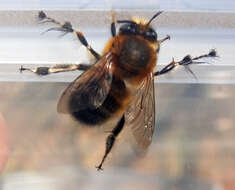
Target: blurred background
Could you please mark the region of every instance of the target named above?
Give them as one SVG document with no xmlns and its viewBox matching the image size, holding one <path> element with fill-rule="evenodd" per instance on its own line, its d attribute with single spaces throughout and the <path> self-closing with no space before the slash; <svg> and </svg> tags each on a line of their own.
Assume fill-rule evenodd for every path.
<svg viewBox="0 0 235 190">
<path fill-rule="evenodd" d="M 156 1 L 128 1 L 122 2 L 113 0 L 79 1 L 72 0 L 42 1 L 14 1 L 0 0 L 0 113 L 0 190 L 22 189 L 39 190 L 89 189 L 164 190 L 235 190 L 235 102 L 235 87 L 234 83 L 235 69 L 234 65 L 235 19 L 235 2 L 231 0 L 221 1 L 160 0 Z M 156 97 L 156 127 L 152 142 L 146 155 L 142 157 L 137 157 L 131 146 L 131 137 L 127 128 L 120 136 L 112 152 L 105 163 L 103 172 L 97 172 L 95 167 L 101 161 L 105 147 L 105 139 L 107 134 L 103 128 L 87 128 L 80 125 L 67 115 L 57 113 L 56 108 L 59 97 L 68 84 L 78 76 L 80 72 L 63 73 L 42 77 L 27 73 L 21 74 L 17 71 L 22 64 L 26 67 L 35 67 L 41 65 L 49 65 L 59 63 L 72 63 L 89 62 L 89 57 L 85 49 L 70 35 L 61 38 L 59 33 L 53 32 L 41 36 L 41 33 L 52 25 L 40 25 L 36 19 L 37 13 L 41 9 L 45 10 L 49 15 L 63 21 L 68 20 L 72 22 L 75 27 L 83 31 L 89 42 L 97 51 L 101 52 L 104 45 L 110 36 L 110 9 L 115 10 L 117 18 L 123 18 L 127 19 L 133 16 L 139 16 L 149 19 L 157 10 L 166 10 L 153 24 L 160 39 L 167 34 L 171 35 L 171 40 L 164 43 L 160 52 L 157 70 L 169 63 L 173 57 L 177 60 L 188 54 L 195 56 L 206 53 L 211 49 L 216 49 L 220 57 L 213 60 L 207 60 L 210 64 L 198 65 L 191 68 L 197 76 L 197 80 L 182 68 L 156 79 L 155 83 Z"/>
</svg>

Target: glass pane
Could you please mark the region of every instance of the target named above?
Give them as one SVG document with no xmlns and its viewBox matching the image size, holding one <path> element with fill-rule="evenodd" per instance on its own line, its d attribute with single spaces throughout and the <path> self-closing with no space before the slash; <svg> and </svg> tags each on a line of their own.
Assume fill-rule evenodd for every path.
<svg viewBox="0 0 235 190">
<path fill-rule="evenodd" d="M 161 0 L 155 1 L 146 1 L 143 7 L 143 1 L 75 1 L 71 0 L 43 1 L 6 1 L 2 0 L 0 10 L 0 53 L 0 189 L 6 190 L 19 189 L 53 190 L 76 189 L 121 189 L 136 190 L 140 189 L 169 190 L 228 190 L 235 189 L 235 150 L 234 129 L 235 115 L 234 107 L 235 79 L 235 56 L 234 52 L 235 34 L 234 0 L 217 1 Z M 196 65 L 191 68 L 198 78 L 196 79 L 182 67 L 172 72 L 155 80 L 156 118 L 156 124 L 152 142 L 145 156 L 138 156 L 133 148 L 133 139 L 130 129 L 125 128 L 105 163 L 103 172 L 97 172 L 95 167 L 101 161 L 105 148 L 105 140 L 115 124 L 93 128 L 85 127 L 67 115 L 57 113 L 57 103 L 62 93 L 66 88 L 81 72 L 62 73 L 40 77 L 29 72 L 21 74 L 19 70 L 21 65 L 32 68 L 39 66 L 48 66 L 60 63 L 89 63 L 90 59 L 86 50 L 71 34 L 61 37 L 59 32 L 51 32 L 41 35 L 43 31 L 53 26 L 49 24 L 39 24 L 36 18 L 38 9 L 46 9 L 49 15 L 63 22 L 67 20 L 71 21 L 74 27 L 82 31 L 93 48 L 101 53 L 105 44 L 110 37 L 110 9 L 116 10 L 117 19 L 129 19 L 133 16 L 139 16 L 148 19 L 158 10 L 166 10 L 153 24 L 160 40 L 168 33 L 172 39 L 162 45 L 156 70 L 159 70 L 171 61 L 173 56 L 175 60 L 181 60 L 185 55 L 190 54 L 196 56 L 206 53 L 211 49 L 217 49 L 220 58 L 206 60 L 211 64 Z"/>
</svg>

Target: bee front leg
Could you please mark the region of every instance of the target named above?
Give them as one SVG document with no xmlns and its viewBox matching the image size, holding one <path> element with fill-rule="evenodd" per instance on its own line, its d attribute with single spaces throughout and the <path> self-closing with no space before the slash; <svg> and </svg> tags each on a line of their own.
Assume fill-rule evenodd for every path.
<svg viewBox="0 0 235 190">
<path fill-rule="evenodd" d="M 49 67 L 38 67 L 33 69 L 29 68 L 26 68 L 22 66 L 19 69 L 20 72 L 27 71 L 33 72 L 34 73 L 38 75 L 46 75 L 54 73 L 63 72 L 73 71 L 78 70 L 85 71 L 92 67 L 92 64 L 60 64 Z"/>
<path fill-rule="evenodd" d="M 74 33 L 77 38 L 87 49 L 96 59 L 97 60 L 99 60 L 101 56 L 89 45 L 86 39 L 81 31 L 75 30 L 74 29 L 71 23 L 67 21 L 68 22 L 62 23 L 46 15 L 46 13 L 42 11 L 40 11 L 38 15 L 39 20 L 42 21 L 39 23 L 52 23 L 58 26 L 59 27 L 54 27 L 50 28 L 44 32 L 43 33 L 43 34 L 50 31 L 58 31 L 63 32 L 62 35 L 64 35 L 68 33 Z"/>
<path fill-rule="evenodd" d="M 100 171 L 98 170 L 103 170 L 102 166 L 106 158 L 110 152 L 115 142 L 116 138 L 118 135 L 122 130 L 125 122 L 125 119 L 124 114 L 121 119 L 119 121 L 116 127 L 112 130 L 110 135 L 107 137 L 106 142 L 106 148 L 105 153 L 101 162 L 97 167 L 96 165 L 97 170 Z"/>
<path fill-rule="evenodd" d="M 98 54 L 88 43 L 85 37 L 81 31 L 76 31 L 74 32 L 77 37 L 79 40 L 87 49 L 96 59 L 97 60 L 99 60 L 101 57 L 102 56 Z"/>
<path fill-rule="evenodd" d="M 170 40 L 170 35 L 167 35 L 166 37 L 160 40 L 158 40 L 159 45 L 160 44 L 167 40 Z"/>
<path fill-rule="evenodd" d="M 112 22 L 111 23 L 111 31 L 112 37 L 115 37 L 116 35 L 116 24 L 115 15 L 114 11 L 111 11 Z"/>
</svg>

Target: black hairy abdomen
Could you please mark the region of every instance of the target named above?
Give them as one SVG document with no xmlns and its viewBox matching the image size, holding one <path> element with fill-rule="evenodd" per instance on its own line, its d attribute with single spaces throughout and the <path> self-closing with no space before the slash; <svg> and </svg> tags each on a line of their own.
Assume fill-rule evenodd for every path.
<svg viewBox="0 0 235 190">
<path fill-rule="evenodd" d="M 111 84 L 111 88 L 104 101 L 102 105 L 97 108 L 85 108 L 81 110 L 73 112 L 71 112 L 71 114 L 74 118 L 82 123 L 89 125 L 97 125 L 102 123 L 106 121 L 116 112 L 120 109 L 122 105 L 121 104 L 123 98 L 125 98 L 126 94 L 127 94 L 125 85 L 123 81 L 114 77 L 113 76 L 113 80 Z M 70 101 L 70 105 L 76 106 L 76 102 L 74 102 L 72 98 Z M 95 85 L 99 85 L 98 82 L 97 84 L 93 84 Z"/>
</svg>

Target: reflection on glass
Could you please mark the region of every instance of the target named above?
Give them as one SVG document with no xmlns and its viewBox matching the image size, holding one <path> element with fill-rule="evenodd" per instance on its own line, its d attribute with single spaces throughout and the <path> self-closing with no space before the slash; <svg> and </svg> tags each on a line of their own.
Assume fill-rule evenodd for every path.
<svg viewBox="0 0 235 190">
<path fill-rule="evenodd" d="M 170 84 L 156 84 L 156 100 L 157 124 L 152 143 L 147 154 L 143 157 L 136 156 L 129 141 L 128 129 L 122 134 L 112 153 L 105 164 L 105 171 L 97 172 L 95 167 L 103 155 L 105 139 L 107 135 L 102 128 L 85 128 L 81 126 L 66 115 L 59 115 L 56 111 L 56 105 L 61 93 L 68 84 L 64 83 L 7 83 L 1 82 L 0 103 L 1 111 L 5 118 L 10 136 L 11 149 L 8 162 L 1 176 L 1 184 L 3 190 L 23 188 L 36 189 L 90 189 L 112 188 L 117 189 L 170 189 L 174 190 L 203 189 L 207 190 L 212 189 L 231 190 L 235 185 L 234 161 L 235 157 L 234 126 L 234 93 L 235 89 L 233 85 Z"/>
</svg>

